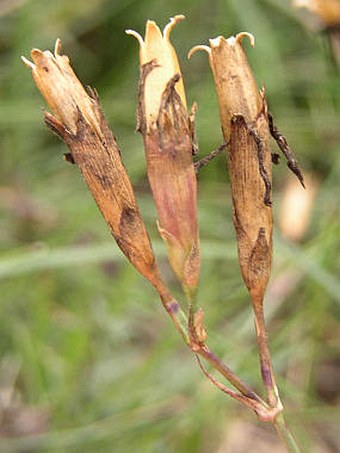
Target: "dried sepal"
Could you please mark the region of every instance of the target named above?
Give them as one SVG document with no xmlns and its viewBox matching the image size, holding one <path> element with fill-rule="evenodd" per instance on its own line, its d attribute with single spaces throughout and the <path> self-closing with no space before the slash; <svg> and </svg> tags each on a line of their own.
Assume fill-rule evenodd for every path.
<svg viewBox="0 0 340 453">
<path fill-rule="evenodd" d="M 193 340 L 199 343 L 204 344 L 207 339 L 207 332 L 204 323 L 204 312 L 202 308 L 200 308 L 194 313 L 193 318 L 192 326 L 193 330 L 192 335 L 194 336 Z"/>
</svg>

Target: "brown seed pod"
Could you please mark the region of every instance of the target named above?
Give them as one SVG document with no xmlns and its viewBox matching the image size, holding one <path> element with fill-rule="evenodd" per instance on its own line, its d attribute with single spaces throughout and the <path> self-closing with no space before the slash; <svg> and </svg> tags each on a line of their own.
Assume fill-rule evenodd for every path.
<svg viewBox="0 0 340 453">
<path fill-rule="evenodd" d="M 165 28 L 162 34 L 155 22 L 147 21 L 145 39 L 134 31 L 128 30 L 127 33 L 136 37 L 140 44 L 140 60 L 141 68 L 140 95 L 138 113 L 138 130 L 143 134 L 147 165 L 147 172 L 153 196 L 157 207 L 159 232 L 166 244 L 170 264 L 190 298 L 194 297 L 199 277 L 200 259 L 197 218 L 197 187 L 195 170 L 192 158 L 193 144 L 192 118 L 187 113 L 184 88 L 176 53 L 170 41 L 170 32 L 174 25 L 185 17 L 176 15 Z"/>
<path fill-rule="evenodd" d="M 271 164 L 270 136 L 264 90 L 260 91 L 258 89 L 241 42 L 244 37 L 249 37 L 251 45 L 255 45 L 253 36 L 247 33 L 241 33 L 228 39 L 220 37 L 210 40 L 210 46 L 197 46 L 192 49 L 189 56 L 197 50 L 202 49 L 208 51 L 210 64 L 213 72 L 219 105 L 221 123 L 225 141 L 228 145 L 228 166 L 230 177 L 230 184 L 234 210 L 234 223 L 237 237 L 239 261 L 243 278 L 254 300 L 262 301 L 270 274 L 271 268 L 272 249 Z"/>
<path fill-rule="evenodd" d="M 31 70 L 35 82 L 51 109 L 53 114 L 45 112 L 45 121 L 48 127 L 58 134 L 65 142 L 71 151 L 66 160 L 77 164 L 103 216 L 119 246 L 123 252 L 140 273 L 153 283 L 165 300 L 172 300 L 160 277 L 148 235 L 137 205 L 132 186 L 122 161 L 116 141 L 104 117 L 97 94 L 91 90 L 86 91 L 77 78 L 70 66 L 68 56 L 60 55 L 61 45 L 60 40 L 57 40 L 54 54 L 36 49 L 31 52 L 33 63 L 23 57 L 23 61 Z"/>
</svg>

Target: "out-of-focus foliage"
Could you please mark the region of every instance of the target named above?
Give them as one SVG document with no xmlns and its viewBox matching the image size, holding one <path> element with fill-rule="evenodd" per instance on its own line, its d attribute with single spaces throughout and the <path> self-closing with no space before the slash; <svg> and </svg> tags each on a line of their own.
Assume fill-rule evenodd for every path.
<svg viewBox="0 0 340 453">
<path fill-rule="evenodd" d="M 306 28 L 304 11 L 295 11 L 287 0 L 174 0 L 107 0 L 79 1 L 7 0 L 0 3 L 0 272 L 1 284 L 0 329 L 0 451 L 181 452 L 233 451 L 231 433 L 236 423 L 240 440 L 249 436 L 249 427 L 238 420 L 256 423 L 255 417 L 212 387 L 203 376 L 163 312 L 152 288 L 122 259 L 76 168 L 63 162 L 64 145 L 43 126 L 41 108 L 45 104 L 19 58 L 33 47 L 50 50 L 59 36 L 80 80 L 98 90 L 105 111 L 119 143 L 165 275 L 180 298 L 180 292 L 164 258 L 164 248 L 157 237 L 154 209 L 145 175 L 145 164 L 141 138 L 134 132 L 138 77 L 138 49 L 135 41 L 123 33 L 127 27 L 142 31 L 148 17 L 164 25 L 173 14 L 183 13 L 188 17 L 171 36 L 181 59 L 189 102 L 198 101 L 197 125 L 201 156 L 221 143 L 216 97 L 206 55 L 195 55 L 189 63 L 185 55 L 194 44 L 206 43 L 208 38 L 249 30 L 256 37 L 255 49 L 246 48 L 259 85 L 265 83 L 270 110 L 293 147 L 305 171 L 312 174 L 314 200 L 307 230 L 293 243 L 283 237 L 278 224 L 286 185 L 291 178 L 283 162 L 274 169 L 276 229 L 274 271 L 266 302 L 272 353 L 290 424 L 306 451 L 340 451 L 336 407 L 339 400 L 339 378 L 340 230 L 339 205 L 340 157 L 340 69 L 333 65 L 325 38 Z M 199 300 L 204 309 L 211 346 L 256 389 L 260 383 L 250 304 L 238 270 L 225 159 L 222 155 L 199 175 L 199 206 L 203 261 Z"/>
</svg>

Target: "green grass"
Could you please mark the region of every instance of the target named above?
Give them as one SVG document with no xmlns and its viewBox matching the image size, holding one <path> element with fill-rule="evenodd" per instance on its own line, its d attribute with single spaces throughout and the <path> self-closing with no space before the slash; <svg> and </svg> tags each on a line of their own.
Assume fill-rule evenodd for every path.
<svg viewBox="0 0 340 453">
<path fill-rule="evenodd" d="M 9 10 L 0 5 L 0 285 L 0 451 L 9 452 L 207 452 L 216 451 L 236 419 L 256 423 L 256 418 L 208 384 L 162 310 L 154 290 L 123 259 L 75 167 L 62 161 L 66 147 L 43 126 L 41 107 L 45 104 L 19 57 L 34 47 L 53 49 L 55 38 L 59 36 L 81 81 L 98 89 L 104 109 L 119 143 L 166 278 L 177 295 L 181 293 L 166 263 L 164 248 L 157 235 L 155 224 L 156 215 L 146 181 L 142 140 L 134 131 L 138 76 L 138 49 L 135 41 L 123 33 L 127 27 L 143 32 L 145 20 L 152 17 L 163 26 L 171 15 L 184 13 L 188 18 L 174 30 L 172 38 L 181 58 L 189 102 L 198 101 L 197 128 L 202 155 L 221 143 L 216 97 L 206 55 L 195 55 L 189 63 L 185 57 L 190 48 L 220 34 L 229 35 L 246 29 L 256 36 L 255 49 L 246 48 L 259 85 L 265 83 L 271 112 L 294 148 L 304 169 L 313 172 L 320 182 L 308 231 L 300 244 L 288 244 L 276 226 L 273 286 L 282 278 L 293 276 L 287 296 L 282 299 L 269 290 L 266 304 L 274 364 L 290 424 L 305 451 L 316 451 L 316 445 L 323 445 L 330 453 L 340 447 L 337 429 L 339 390 L 333 382 L 339 381 L 340 225 L 339 206 L 340 154 L 340 75 L 331 63 L 322 35 L 311 32 L 287 1 L 255 0 L 109 1 L 65 1 L 24 0 L 8 2 Z M 261 388 L 250 304 L 238 270 L 227 174 L 223 156 L 199 175 L 199 204 L 203 260 L 199 302 L 205 310 L 210 345 L 254 387 Z M 278 220 L 282 190 L 289 176 L 283 162 L 275 170 L 275 216 Z"/>
</svg>

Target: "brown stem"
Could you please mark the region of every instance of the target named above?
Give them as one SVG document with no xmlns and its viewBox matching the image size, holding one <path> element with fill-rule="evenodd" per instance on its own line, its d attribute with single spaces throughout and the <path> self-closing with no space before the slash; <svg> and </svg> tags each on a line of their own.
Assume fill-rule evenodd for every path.
<svg viewBox="0 0 340 453">
<path fill-rule="evenodd" d="M 245 383 L 227 365 L 213 353 L 205 342 L 206 336 L 206 332 L 204 327 L 205 336 L 201 338 L 195 324 L 194 314 L 192 310 L 189 310 L 188 328 L 190 340 L 190 344 L 189 346 L 194 353 L 198 356 L 199 355 L 209 362 L 215 369 L 246 397 L 258 402 L 262 405 L 268 407 L 265 401 L 263 400 Z M 203 323 L 202 319 L 199 325 Z"/>
<path fill-rule="evenodd" d="M 260 419 L 265 420 L 263 414 L 267 414 L 267 409 L 263 407 L 263 404 L 258 402 L 253 399 L 236 392 L 222 384 L 209 373 L 204 367 L 202 362 L 197 354 L 195 356 L 200 368 L 205 376 L 220 390 L 248 407 L 252 410 L 258 415 Z"/>
<path fill-rule="evenodd" d="M 258 395 L 240 378 L 236 375 L 234 371 L 230 369 L 227 365 L 212 352 L 206 344 L 202 344 L 204 345 L 200 345 L 198 349 L 193 351 L 202 357 L 208 362 L 223 376 L 237 389 L 246 397 L 258 402 L 265 407 L 268 407 L 265 401 Z"/>
<path fill-rule="evenodd" d="M 193 324 L 193 320 L 188 318 L 181 308 L 180 304 L 174 299 L 166 285 L 159 279 L 155 285 L 154 285 L 159 294 L 160 298 L 165 309 L 171 318 L 177 329 L 190 349 L 197 355 L 199 355 L 205 359 L 245 397 L 252 400 L 262 407 L 262 412 L 265 413 L 270 409 L 266 402 L 255 392 L 220 359 L 213 353 L 205 343 L 198 340 Z M 261 412 L 258 408 L 257 413 Z M 262 415 L 260 419 L 264 419 Z"/>
<path fill-rule="evenodd" d="M 260 358 L 261 374 L 264 385 L 267 391 L 268 401 L 271 407 L 283 408 L 282 407 L 279 397 L 272 365 L 269 347 L 268 337 L 265 324 L 263 305 L 263 298 L 259 299 L 253 298 L 253 306 L 255 317 L 255 325 Z"/>
<path fill-rule="evenodd" d="M 186 344 L 190 347 L 190 337 L 188 327 L 188 322 L 187 317 L 180 305 L 172 295 L 170 291 L 166 285 L 163 281 L 160 276 L 151 282 L 154 286 L 158 293 L 163 306 L 170 317 L 176 328 L 183 338 Z"/>
</svg>

